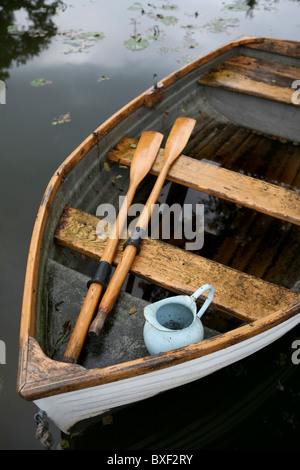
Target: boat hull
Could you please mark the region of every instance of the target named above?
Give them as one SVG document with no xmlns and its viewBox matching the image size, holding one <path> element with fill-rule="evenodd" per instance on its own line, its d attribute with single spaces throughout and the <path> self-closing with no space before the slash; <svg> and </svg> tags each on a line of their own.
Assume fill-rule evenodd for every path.
<svg viewBox="0 0 300 470">
<path fill-rule="evenodd" d="M 58 428 L 67 434 L 73 434 L 80 433 L 96 417 L 98 418 L 119 408 L 151 397 L 171 389 L 202 378 L 245 358 L 261 350 L 281 337 L 300 323 L 300 313 L 283 323 L 249 339 L 202 357 L 157 371 L 110 383 L 36 400 L 35 404 L 41 409 L 46 412 L 49 418 L 55 423 Z"/>
<path fill-rule="evenodd" d="M 212 116 L 212 127 L 215 121 L 220 129 L 229 120 L 256 132 L 274 132 L 276 138 L 294 140 L 299 138 L 299 107 L 246 94 L 246 96 L 219 88 L 215 90 L 197 82 L 198 78 L 228 60 L 247 48 L 247 54 L 252 59 L 261 53 L 251 46 L 266 43 L 265 58 L 268 54 L 269 42 L 259 38 L 244 38 L 213 52 L 186 66 L 162 80 L 157 89 L 148 90 L 123 108 L 93 132 L 63 163 L 51 179 L 43 197 L 34 228 L 28 259 L 23 301 L 20 335 L 20 347 L 17 389 L 22 397 L 35 403 L 63 432 L 73 434 L 81 431 L 91 421 L 119 408 L 193 381 L 197 380 L 259 351 L 295 327 L 300 321 L 300 306 L 299 295 L 292 291 L 293 279 L 280 290 L 274 281 L 262 283 L 252 275 L 246 276 L 235 268 L 224 271 L 221 263 L 204 261 L 196 254 L 190 264 L 200 266 L 192 280 L 184 267 L 184 261 L 178 251 L 172 251 L 185 274 L 175 286 L 171 274 L 167 287 L 164 277 L 159 277 L 159 268 L 153 282 L 176 293 L 188 294 L 194 291 L 191 283 L 196 282 L 196 288 L 211 279 L 200 279 L 203 272 L 209 276 L 215 267 L 212 279 L 226 278 L 225 288 L 216 289 L 216 305 L 220 310 L 249 323 L 187 347 L 150 357 L 145 354 L 137 359 L 130 358 L 110 365 L 88 367 L 84 364 L 67 364 L 49 354 L 49 330 L 52 335 L 52 322 L 56 324 L 58 316 L 62 325 L 69 317 L 60 316 L 60 297 L 53 301 L 53 319 L 49 318 L 48 290 L 52 289 L 55 278 L 55 262 L 70 270 L 67 276 L 61 275 L 78 297 L 67 296 L 71 311 L 84 300 L 85 287 L 79 292 L 78 285 L 91 275 L 99 259 L 98 248 L 80 246 L 76 253 L 71 252 L 73 247 L 56 232 L 67 222 L 62 214 L 74 207 L 73 215 L 81 218 L 78 233 L 83 233 L 83 227 L 88 226 L 91 218 L 83 219 L 79 211 L 94 215 L 100 202 L 99 187 L 104 196 L 115 188 L 120 169 L 115 169 L 113 186 L 105 189 L 113 171 L 109 175 L 102 169 L 108 153 L 126 136 L 137 140 L 143 130 L 156 130 L 167 135 L 176 117 L 182 112 L 190 113 L 201 122 L 200 135 L 206 127 L 209 112 Z M 226 180 L 220 188 L 206 188 L 206 194 L 224 198 L 231 203 L 239 204 L 239 194 L 231 196 L 236 189 L 235 180 L 230 183 Z M 244 207 L 268 213 L 269 208 L 251 201 L 246 190 L 243 200 Z M 168 263 L 164 249 L 150 242 L 147 247 L 162 256 L 161 271 Z M 299 224 L 299 215 L 291 211 L 290 219 L 283 219 L 281 206 L 270 215 Z M 276 60 L 287 62 L 285 54 L 275 50 Z M 137 266 L 134 273 L 143 278 L 148 277 Z M 196 177 L 191 187 L 202 192 Z M 59 295 L 66 290 L 58 278 Z M 172 174 L 169 180 L 182 183 L 177 176 Z M 206 137 L 203 132 L 203 139 L 196 145 L 201 149 Z M 269 186 L 262 188 L 262 193 L 271 194 Z M 204 163 L 209 172 L 217 166 Z M 294 67 L 300 58 L 295 56 L 291 60 Z M 290 154 L 298 149 L 290 144 Z M 218 150 L 218 137 L 216 128 L 216 149 L 214 153 Z M 216 113 L 221 120 L 213 121 Z M 283 45 L 285 50 L 295 47 Z M 249 135 L 242 134 L 247 142 Z M 234 282 L 238 289 L 231 288 Z M 227 279 L 224 272 L 231 274 Z M 229 125 L 229 133 L 234 131 Z M 222 178 L 223 169 L 218 174 Z M 71 270 L 75 273 L 71 279 Z"/>
</svg>

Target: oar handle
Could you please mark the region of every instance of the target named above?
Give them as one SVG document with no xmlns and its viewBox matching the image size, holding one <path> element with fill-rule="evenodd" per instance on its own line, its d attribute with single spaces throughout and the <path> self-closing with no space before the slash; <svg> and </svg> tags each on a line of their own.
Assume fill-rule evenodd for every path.
<svg viewBox="0 0 300 470">
<path fill-rule="evenodd" d="M 113 307 L 137 252 L 138 248 L 131 244 L 124 244 L 127 246 L 124 250 L 122 259 L 118 265 L 113 275 L 102 299 L 96 316 L 91 325 L 88 332 L 90 336 L 97 336 L 103 327 L 106 317 L 111 311 Z M 135 233 L 139 231 L 143 234 L 147 227 L 153 211 L 154 205 L 158 198 L 170 167 L 170 164 L 165 164 L 157 179 L 149 197 L 139 218 L 135 229 Z"/>
<path fill-rule="evenodd" d="M 96 283 L 92 283 L 89 288 L 74 328 L 63 357 L 63 362 L 72 363 L 76 363 L 80 355 L 86 336 L 90 323 L 97 308 L 102 291 L 102 285 Z"/>
<path fill-rule="evenodd" d="M 118 215 L 106 245 L 99 264 L 93 279 L 90 281 L 88 291 L 75 325 L 63 357 L 63 362 L 76 363 L 80 354 L 89 328 L 99 303 L 103 288 L 104 279 L 109 273 L 107 268 L 112 264 L 117 245 L 118 245 L 120 232 L 123 228 L 127 217 L 128 210 L 132 202 L 136 190 L 136 186 L 131 186 L 129 189 L 121 207 Z M 99 279 L 97 279 L 98 273 L 105 272 L 104 276 L 99 275 Z M 106 268 L 103 271 L 102 267 Z"/>
<path fill-rule="evenodd" d="M 131 205 L 138 186 L 150 170 L 160 147 L 163 137 L 161 133 L 150 131 L 145 131 L 142 134 L 133 158 L 130 170 L 130 182 L 128 190 L 106 245 L 99 264 L 93 279 L 90 281 L 88 291 L 63 357 L 63 362 L 76 363 L 80 354 L 90 325 L 98 305 L 103 289 L 103 285 L 108 277 L 120 236 L 126 221 L 129 208 Z"/>
<path fill-rule="evenodd" d="M 130 268 L 136 255 L 137 250 L 135 246 L 129 244 L 124 251 L 123 256 L 121 261 L 118 265 L 104 294 L 99 307 L 97 314 L 90 327 L 88 332 L 90 336 L 97 336 L 101 330 L 104 324 L 106 318 L 113 308 L 117 298 Z"/>
</svg>

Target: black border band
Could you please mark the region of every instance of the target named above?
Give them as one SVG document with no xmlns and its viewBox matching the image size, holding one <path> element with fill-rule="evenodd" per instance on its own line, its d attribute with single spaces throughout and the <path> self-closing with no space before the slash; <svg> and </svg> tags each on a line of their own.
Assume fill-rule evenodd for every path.
<svg viewBox="0 0 300 470">
<path fill-rule="evenodd" d="M 142 238 L 144 238 L 145 231 L 140 227 L 136 227 L 129 238 L 128 239 L 124 244 L 123 247 L 123 251 L 129 245 L 136 247 L 137 251 L 137 256 L 140 252 L 140 245 Z"/>
<path fill-rule="evenodd" d="M 101 285 L 105 289 L 107 286 L 107 280 L 110 274 L 111 268 L 111 264 L 106 261 L 100 261 L 92 279 L 87 283 L 87 287 L 89 288 L 92 283 L 97 283 Z"/>
</svg>

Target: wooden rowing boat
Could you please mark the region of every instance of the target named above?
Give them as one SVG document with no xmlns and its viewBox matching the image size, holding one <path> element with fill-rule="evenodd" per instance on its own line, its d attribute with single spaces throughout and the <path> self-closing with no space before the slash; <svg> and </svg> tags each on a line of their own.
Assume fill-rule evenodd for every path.
<svg viewBox="0 0 300 470">
<path fill-rule="evenodd" d="M 300 185 L 300 108 L 294 81 L 300 78 L 300 43 L 264 38 L 242 37 L 188 64 L 139 96 L 98 127 L 60 166 L 50 181 L 39 208 L 29 251 L 22 310 L 17 392 L 25 399 L 32 401 L 63 431 L 70 434 L 79 432 L 92 421 L 115 409 L 198 379 L 260 350 L 300 323 L 299 266 Z M 86 283 L 91 278 L 107 241 L 98 237 L 95 231 L 101 220 L 95 215 L 100 204 L 118 204 L 119 195 L 125 195 L 129 182 L 129 167 L 142 131 L 157 131 L 167 137 L 177 116 L 186 116 L 196 120 L 195 129 L 182 155 L 169 170 L 159 203 L 205 204 L 204 245 L 194 250 L 185 249 L 187 240 L 171 235 L 170 239 L 142 239 L 140 254 L 136 256 L 114 307 L 97 339 L 87 337 L 77 364 L 63 361 L 65 349 L 87 291 Z M 191 294 L 205 282 L 214 285 L 215 293 L 211 306 L 202 318 L 205 330 L 204 341 L 149 356 L 143 341 L 143 309 L 151 302 L 176 294 Z M 144 203 L 162 167 L 164 148 L 163 143 L 152 169 L 137 191 L 134 203 Z M 120 240 L 113 262 L 116 267 L 120 263 L 124 240 Z"/>
</svg>

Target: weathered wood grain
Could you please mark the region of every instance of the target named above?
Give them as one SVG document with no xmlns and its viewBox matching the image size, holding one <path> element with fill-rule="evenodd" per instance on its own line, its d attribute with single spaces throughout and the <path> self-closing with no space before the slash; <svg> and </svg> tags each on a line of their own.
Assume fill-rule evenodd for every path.
<svg viewBox="0 0 300 470">
<path fill-rule="evenodd" d="M 266 39 L 260 42 L 255 42 L 247 44 L 246 47 L 259 50 L 278 54 L 291 57 L 300 58 L 300 46 L 298 42 L 290 41 L 286 41 L 282 40 L 265 38 Z"/>
<path fill-rule="evenodd" d="M 272 216 L 295 224 L 300 226 L 300 194 L 277 185 L 268 183 L 258 179 L 207 163 L 186 156 L 182 156 L 173 166 L 168 174 L 167 179 L 172 181 L 204 192 Z M 136 144 L 136 140 L 128 138 L 124 138 L 116 147 L 109 152 L 108 159 L 118 162 L 125 165 L 130 165 L 134 152 L 133 144 Z M 161 149 L 150 172 L 157 175 L 163 166 L 164 150 Z"/>
<path fill-rule="evenodd" d="M 141 253 L 135 258 L 130 271 L 139 277 L 144 278 L 176 293 L 191 295 L 201 284 L 210 283 L 215 287 L 215 295 L 212 305 L 217 308 L 245 321 L 251 321 L 262 318 L 271 313 L 298 299 L 299 295 L 287 289 L 261 280 L 189 252 L 174 247 L 169 244 L 150 239 L 143 239 L 141 246 Z M 67 206 L 62 216 L 60 225 L 55 233 L 55 240 L 58 244 L 92 257 L 98 259 L 105 247 L 105 240 L 96 237 L 96 229 L 99 219 L 88 214 Z M 120 262 L 122 255 L 122 242 L 118 247 L 114 261 L 115 266 Z"/>
<path fill-rule="evenodd" d="M 224 88 L 237 92 L 243 93 L 293 105 L 292 97 L 294 90 L 291 86 L 294 81 L 299 78 L 300 72 L 300 68 L 294 66 L 290 66 L 255 58 L 240 55 L 236 55 L 213 69 L 206 74 L 199 78 L 198 83 L 206 85 Z"/>
</svg>

